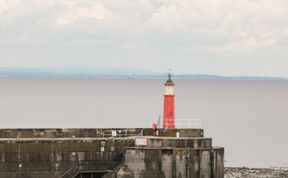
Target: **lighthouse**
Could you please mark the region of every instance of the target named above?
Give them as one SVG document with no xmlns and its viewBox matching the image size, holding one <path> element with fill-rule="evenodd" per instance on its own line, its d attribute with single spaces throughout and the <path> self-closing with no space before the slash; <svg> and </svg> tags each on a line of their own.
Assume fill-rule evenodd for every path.
<svg viewBox="0 0 288 178">
<path fill-rule="evenodd" d="M 168 73 L 168 79 L 164 85 L 165 87 L 164 104 L 163 124 L 163 128 L 166 129 L 170 129 L 175 128 L 175 120 L 174 113 L 175 115 L 174 108 L 174 90 L 173 88 L 175 84 L 174 83 L 171 78 L 171 73 Z"/>
</svg>

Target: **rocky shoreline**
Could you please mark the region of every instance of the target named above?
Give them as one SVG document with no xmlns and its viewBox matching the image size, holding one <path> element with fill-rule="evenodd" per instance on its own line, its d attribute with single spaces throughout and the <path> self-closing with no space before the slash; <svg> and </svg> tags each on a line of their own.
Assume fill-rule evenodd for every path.
<svg viewBox="0 0 288 178">
<path fill-rule="evenodd" d="M 225 178 L 288 178 L 288 167 L 282 167 L 264 168 L 256 168 L 238 167 L 225 167 Z"/>
</svg>

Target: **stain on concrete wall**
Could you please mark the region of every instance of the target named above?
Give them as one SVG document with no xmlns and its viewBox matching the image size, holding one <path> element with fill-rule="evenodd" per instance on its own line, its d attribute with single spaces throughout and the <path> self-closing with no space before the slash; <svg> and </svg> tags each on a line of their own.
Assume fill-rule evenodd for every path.
<svg viewBox="0 0 288 178">
<path fill-rule="evenodd" d="M 200 178 L 210 178 L 211 174 L 211 164 L 212 166 L 210 156 L 210 151 L 204 151 L 201 153 L 200 166 Z"/>
<path fill-rule="evenodd" d="M 184 150 L 176 150 L 176 178 L 186 178 L 186 158 L 187 152 Z"/>
</svg>

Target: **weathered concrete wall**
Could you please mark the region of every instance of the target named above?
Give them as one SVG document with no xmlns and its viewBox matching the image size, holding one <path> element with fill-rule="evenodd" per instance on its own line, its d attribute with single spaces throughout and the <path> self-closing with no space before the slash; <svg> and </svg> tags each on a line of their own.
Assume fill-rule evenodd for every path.
<svg viewBox="0 0 288 178">
<path fill-rule="evenodd" d="M 50 178 L 54 178 L 62 174 L 77 164 L 79 172 L 92 171 L 90 170 L 97 171 L 113 170 L 119 163 L 117 159 L 120 155 L 124 147 L 129 144 L 131 145 L 131 139 L 98 139 L 85 141 L 80 139 L 72 140 L 27 140 L 12 140 L 14 141 L 4 140 L 0 141 L 0 177 L 3 178 L 19 177 L 24 178 Z M 106 145 L 102 145 L 104 141 Z"/>
<path fill-rule="evenodd" d="M 125 156 L 125 164 L 129 170 L 133 174 L 135 178 L 224 178 L 224 148 L 206 149 L 183 149 L 178 148 L 168 149 L 142 148 L 127 148 Z"/>
<path fill-rule="evenodd" d="M 216 149 L 212 149 L 212 139 L 203 137 L 203 129 L 181 129 L 159 130 L 159 135 L 155 137 L 152 129 L 131 128 L 133 129 L 6 129 L 0 130 L 0 178 L 58 178 L 70 169 L 76 169 L 74 173 L 80 173 L 84 178 L 92 174 L 97 177 L 102 177 L 106 171 L 111 173 L 106 174 L 106 178 L 114 178 L 115 172 L 114 170 L 118 171 L 118 178 L 154 178 L 181 178 L 200 177 L 206 178 L 214 176 L 216 178 L 223 178 L 224 170 L 224 151 L 222 148 Z M 147 139 L 147 145 L 143 146 L 135 145 L 135 140 L 140 136 Z M 125 163 L 128 167 L 122 167 L 123 153 L 125 153 Z M 176 132 L 180 132 L 180 138 L 176 138 Z M 72 177 L 74 171 L 70 171 Z"/>
<path fill-rule="evenodd" d="M 127 166 L 123 166 L 118 172 L 117 174 L 117 178 L 135 178 L 134 174 Z"/>
<path fill-rule="evenodd" d="M 185 137 L 176 138 L 174 137 L 175 138 L 152 137 L 147 137 L 146 136 L 148 143 L 147 147 L 156 148 L 165 148 L 169 147 L 184 148 L 196 148 L 194 149 L 201 148 L 211 148 L 212 146 L 212 139 L 210 138 L 193 138 L 193 139 Z"/>
<path fill-rule="evenodd" d="M 153 129 L 149 128 L 112 128 L 114 129 L 109 128 L 93 129 L 78 129 L 73 129 L 0 129 L 0 138 L 75 138 L 93 138 L 112 137 L 112 131 L 116 131 L 117 135 L 116 137 L 123 137 L 141 135 L 146 136 L 150 136 L 154 135 Z M 182 137 L 203 137 L 204 135 L 203 129 L 168 129 L 170 130 L 164 129 L 158 129 L 159 136 L 164 137 L 176 137 L 176 132 L 179 132 Z"/>
</svg>

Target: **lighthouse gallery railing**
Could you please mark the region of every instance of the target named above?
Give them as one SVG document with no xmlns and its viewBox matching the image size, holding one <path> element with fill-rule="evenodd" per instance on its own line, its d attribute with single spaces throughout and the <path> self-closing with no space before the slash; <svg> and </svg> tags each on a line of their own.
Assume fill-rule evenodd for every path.
<svg viewBox="0 0 288 178">
<path fill-rule="evenodd" d="M 169 119 L 166 119 L 166 126 L 169 126 L 169 123 L 171 126 L 171 124 L 175 125 L 175 128 L 184 129 L 198 129 L 202 128 L 202 121 L 199 119 L 175 119 L 173 124 L 173 122 L 169 122 Z"/>
</svg>

